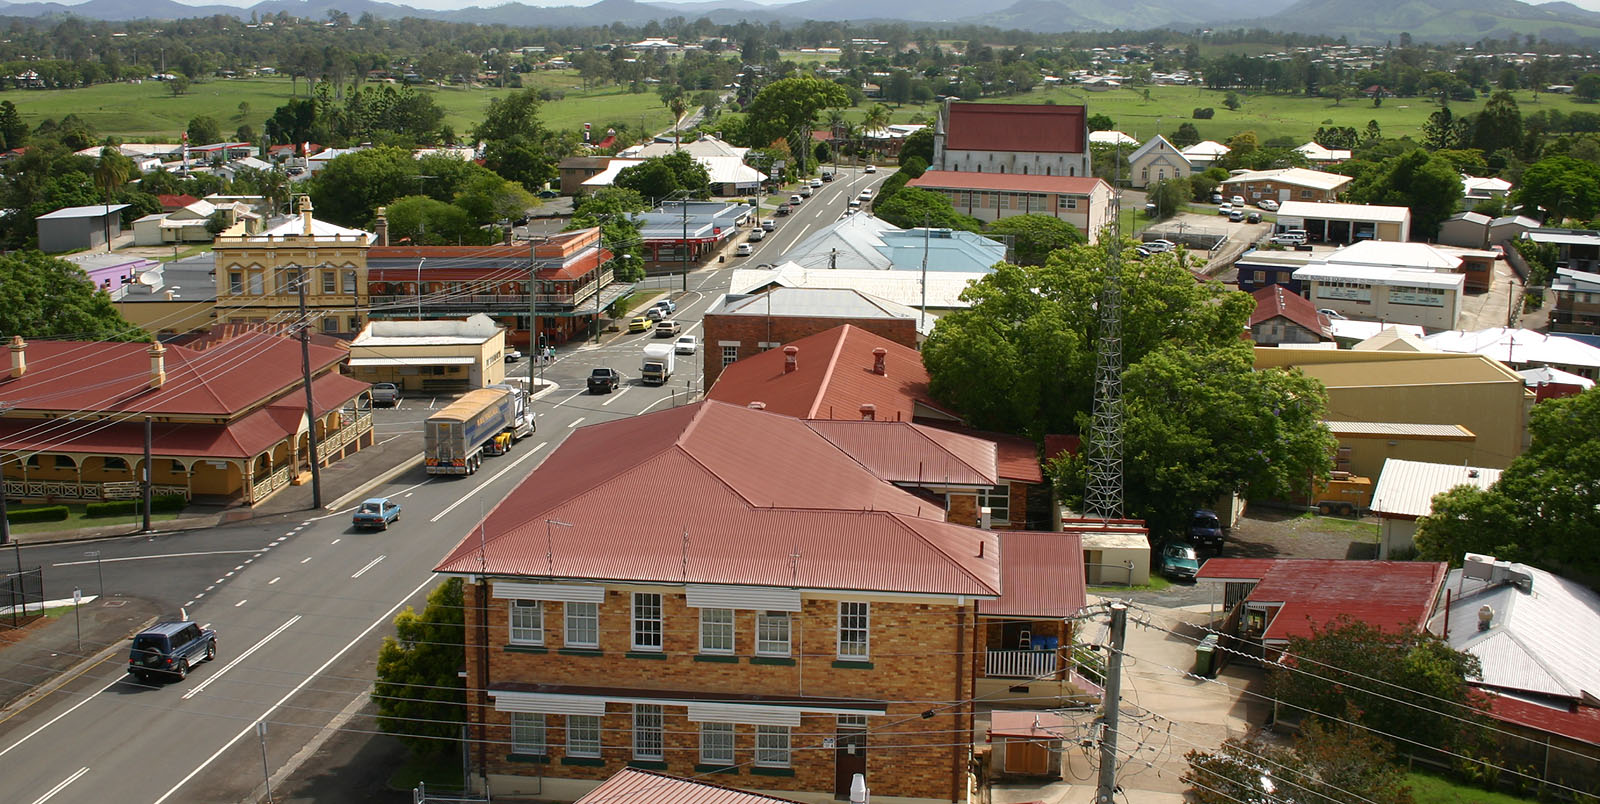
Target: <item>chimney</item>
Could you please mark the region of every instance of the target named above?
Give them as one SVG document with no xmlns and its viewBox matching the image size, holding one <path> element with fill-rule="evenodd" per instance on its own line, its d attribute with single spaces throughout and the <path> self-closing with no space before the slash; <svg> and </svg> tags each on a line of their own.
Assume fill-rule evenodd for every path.
<svg viewBox="0 0 1600 804">
<path fill-rule="evenodd" d="M 981 529 L 988 530 L 992 528 L 992 518 L 991 507 L 984 506 L 979 508 L 980 517 L 979 526 Z"/>
<path fill-rule="evenodd" d="M 156 342 L 151 344 L 148 352 L 151 362 L 151 380 L 150 385 L 152 389 L 161 387 L 164 383 L 165 378 L 164 365 L 164 356 L 166 349 L 162 344 Z"/>
<path fill-rule="evenodd" d="M 14 335 L 9 346 L 11 354 L 11 364 L 10 377 L 14 379 L 22 377 L 26 372 L 26 364 L 25 355 L 26 343 L 20 335 Z"/>
<path fill-rule="evenodd" d="M 302 195 L 300 199 L 299 209 L 303 231 L 302 234 L 310 237 L 313 233 L 313 206 L 309 195 Z"/>
<path fill-rule="evenodd" d="M 1487 631 L 1491 627 L 1494 615 L 1494 611 L 1490 605 L 1484 604 L 1478 611 L 1478 631 Z"/>
<path fill-rule="evenodd" d="M 886 360 L 887 350 L 882 347 L 873 348 L 873 373 L 882 376 L 886 376 Z"/>
<path fill-rule="evenodd" d="M 870 403 L 862 403 L 859 409 L 861 416 L 861 420 L 866 421 L 875 421 L 875 405 Z"/>
<path fill-rule="evenodd" d="M 747 406 L 749 409 L 758 410 L 764 410 L 766 407 L 765 403 L 761 401 L 750 401 Z"/>
<path fill-rule="evenodd" d="M 378 207 L 374 226 L 375 232 L 375 236 L 374 245 L 381 246 L 388 246 L 388 224 L 386 216 L 386 207 Z"/>
<path fill-rule="evenodd" d="M 784 373 L 786 374 L 796 371 L 798 367 L 797 358 L 799 348 L 793 345 L 784 347 L 785 358 Z"/>
<path fill-rule="evenodd" d="M 164 291 L 165 301 L 172 301 L 175 295 L 173 289 L 168 289 Z"/>
</svg>

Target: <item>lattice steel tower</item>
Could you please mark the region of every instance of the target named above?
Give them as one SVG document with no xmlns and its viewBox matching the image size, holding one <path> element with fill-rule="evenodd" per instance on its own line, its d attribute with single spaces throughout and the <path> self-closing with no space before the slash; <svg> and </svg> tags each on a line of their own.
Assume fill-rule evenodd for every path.
<svg viewBox="0 0 1600 804">
<path fill-rule="evenodd" d="M 1087 515 L 1103 519 L 1121 518 L 1123 511 L 1123 406 L 1121 381 L 1123 368 L 1120 309 L 1121 297 L 1122 246 L 1120 228 L 1120 188 L 1113 195 L 1111 234 L 1102 292 L 1097 303 L 1098 333 L 1092 421 L 1087 453 L 1089 461 L 1085 505 Z M 1117 186 L 1120 186 L 1120 141 L 1116 153 Z"/>
</svg>

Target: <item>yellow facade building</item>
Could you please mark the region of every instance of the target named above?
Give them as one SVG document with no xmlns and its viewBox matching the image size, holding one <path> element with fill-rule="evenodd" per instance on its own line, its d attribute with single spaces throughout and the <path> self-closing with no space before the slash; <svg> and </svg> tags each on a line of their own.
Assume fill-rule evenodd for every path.
<svg viewBox="0 0 1600 804">
<path fill-rule="evenodd" d="M 299 198 L 299 215 L 260 234 L 220 236 L 214 242 L 217 324 L 278 324 L 297 320 L 300 301 L 296 277 L 306 273 L 305 303 L 319 333 L 339 337 L 352 337 L 363 329 L 368 304 L 367 251 L 376 237 L 373 233 L 339 226 L 313 218 L 310 197 Z"/>
</svg>

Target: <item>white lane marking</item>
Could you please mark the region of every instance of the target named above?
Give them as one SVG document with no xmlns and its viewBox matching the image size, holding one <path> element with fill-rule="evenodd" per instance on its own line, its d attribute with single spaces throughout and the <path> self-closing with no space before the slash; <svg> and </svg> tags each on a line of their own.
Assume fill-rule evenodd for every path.
<svg viewBox="0 0 1600 804">
<path fill-rule="evenodd" d="M 53 797 L 62 790 L 89 771 L 89 767 L 82 767 L 36 800 L 31 804 L 43 804 Z"/>
<path fill-rule="evenodd" d="M 269 707 L 259 716 L 204 761 L 198 764 L 192 771 L 152 804 L 163 804 L 181 788 L 197 776 L 236 743 L 257 729 L 256 721 L 265 719 L 335 662 L 376 628 L 387 623 L 404 604 L 427 586 L 435 582 L 431 574 L 409 593 L 405 595 L 390 609 L 379 616 L 342 648 L 288 692 Z"/>
<path fill-rule="evenodd" d="M 236 572 L 242 570 L 245 566 L 242 564 L 237 566 L 236 567 L 232 569 Z"/>
<path fill-rule="evenodd" d="M 231 571 L 227 573 L 225 573 L 224 578 L 231 577 L 236 574 L 235 572 Z"/>
<path fill-rule="evenodd" d="M 355 573 L 350 576 L 353 579 L 358 578 L 387 557 L 386 555 L 380 555 Z"/>
<path fill-rule="evenodd" d="M 300 620 L 302 615 L 295 615 L 242 653 L 218 671 L 209 675 L 206 679 L 185 693 L 181 698 L 187 700 L 203 691 L 211 684 L 221 677 L 277 636 Z"/>
<path fill-rule="evenodd" d="M 277 576 L 279 577 L 275 577 L 268 582 L 268 586 L 277 583 L 281 578 L 281 576 Z"/>
<path fill-rule="evenodd" d="M 248 599 L 242 599 L 235 604 L 234 603 L 234 607 L 240 607 L 246 603 Z"/>
<path fill-rule="evenodd" d="M 203 593 L 199 593 L 195 596 L 195 600 L 197 600 L 204 597 L 206 593 L 202 592 Z M 190 605 L 192 605 L 194 601 L 191 601 Z"/>
<path fill-rule="evenodd" d="M 330 542 L 330 546 L 338 544 L 343 539 L 341 538 L 337 538 Z"/>
<path fill-rule="evenodd" d="M 225 578 L 219 578 L 214 582 L 214 586 L 216 584 L 220 584 L 225 582 Z"/>
<path fill-rule="evenodd" d="M 481 483 L 476 487 L 429 520 L 431 524 L 437 522 L 480 491 L 514 469 L 524 461 L 538 454 L 537 453 L 549 443 L 545 441 L 538 444 L 527 450 L 526 453 L 494 475 Z"/>
<path fill-rule="evenodd" d="M 553 407 L 558 407 L 587 392 L 585 391 L 578 391 L 552 406 Z"/>
<path fill-rule="evenodd" d="M 0 752 L 0 758 L 55 723 L 88 703 L 101 693 L 124 680 L 125 675 L 120 675 L 93 693 L 86 696 L 79 702 L 60 714 L 48 721 Z"/>
<path fill-rule="evenodd" d="M 312 558 L 308 556 L 300 561 L 301 565 L 309 562 Z"/>
<path fill-rule="evenodd" d="M 255 553 L 255 549 L 247 550 L 234 550 L 199 552 L 191 552 L 142 556 L 132 556 L 100 559 L 100 563 L 107 563 L 170 558 L 181 558 L 201 556 Z M 84 565 L 98 563 L 94 560 L 81 560 L 77 561 L 55 563 L 50 566 L 60 567 Z"/>
<path fill-rule="evenodd" d="M 215 584 L 207 587 L 203 590 L 208 592 L 211 591 L 215 588 Z"/>
<path fill-rule="evenodd" d="M 606 401 L 601 403 L 604 406 L 608 406 L 633 388 L 635 386 L 627 386 L 622 388 L 613 394 L 609 395 L 609 397 Z"/>
<path fill-rule="evenodd" d="M 580 417 L 568 424 L 568 428 L 574 428 L 584 421 L 586 417 Z"/>
</svg>

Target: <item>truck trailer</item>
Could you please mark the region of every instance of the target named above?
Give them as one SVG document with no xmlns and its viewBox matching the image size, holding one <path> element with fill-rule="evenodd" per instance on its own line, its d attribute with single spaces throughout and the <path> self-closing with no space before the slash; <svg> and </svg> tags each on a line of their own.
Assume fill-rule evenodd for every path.
<svg viewBox="0 0 1600 804">
<path fill-rule="evenodd" d="M 669 380 L 675 368 L 675 346 L 670 343 L 654 343 L 643 346 L 643 354 L 640 377 L 643 383 L 649 385 L 663 385 Z"/>
<path fill-rule="evenodd" d="M 496 385 L 468 392 L 455 402 L 431 416 L 424 422 L 424 451 L 426 472 L 430 474 L 471 475 L 477 471 L 484 455 L 501 455 L 517 440 L 535 431 L 527 391 L 507 385 Z"/>
</svg>

